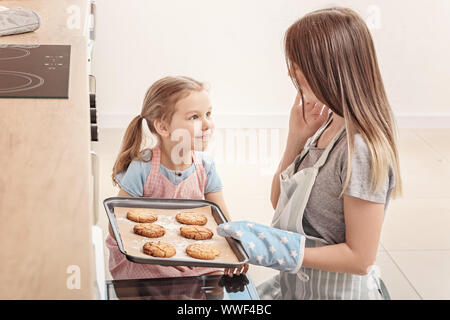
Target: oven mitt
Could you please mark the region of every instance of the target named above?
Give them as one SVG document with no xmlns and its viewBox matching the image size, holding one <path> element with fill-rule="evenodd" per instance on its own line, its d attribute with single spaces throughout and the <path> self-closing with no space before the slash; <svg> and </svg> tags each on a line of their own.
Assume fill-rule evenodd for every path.
<svg viewBox="0 0 450 320">
<path fill-rule="evenodd" d="M 37 30 L 40 26 L 40 19 L 39 15 L 35 12 L 31 10 L 22 8 L 10 9 L 4 7 L 0 7 L 0 36 L 4 36 L 29 32 Z"/>
<path fill-rule="evenodd" d="M 221 224 L 217 227 L 217 233 L 224 237 L 231 237 L 241 242 L 245 249 L 249 257 L 249 263 L 269 267 L 283 272 L 294 273 L 298 273 L 303 261 L 303 257 L 305 244 L 305 236 L 298 233 L 283 230 L 248 221 L 235 221 Z"/>
</svg>

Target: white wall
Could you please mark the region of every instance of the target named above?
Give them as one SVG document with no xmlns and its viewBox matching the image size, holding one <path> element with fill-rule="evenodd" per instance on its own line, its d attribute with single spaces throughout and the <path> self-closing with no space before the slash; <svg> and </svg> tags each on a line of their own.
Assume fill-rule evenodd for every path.
<svg viewBox="0 0 450 320">
<path fill-rule="evenodd" d="M 128 124 L 129 120 L 140 112 L 143 97 L 146 90 L 154 81 L 165 75 L 187 75 L 210 84 L 214 112 L 219 126 L 264 127 L 268 123 L 274 127 L 286 126 L 289 109 L 295 95 L 294 89 L 287 75 L 282 46 L 284 32 L 292 22 L 309 11 L 331 5 L 348 6 L 361 14 L 371 28 L 385 85 L 394 111 L 398 116 L 400 126 L 450 127 L 450 103 L 447 97 L 447 89 L 450 83 L 450 0 L 380 1 L 373 0 L 321 1 L 284 0 L 280 1 L 257 0 L 177 0 L 159 1 L 137 0 L 122 1 L 116 0 L 97 0 L 96 39 L 93 62 L 93 72 L 97 79 L 97 101 L 99 112 L 99 125 L 105 127 L 122 127 Z"/>
</svg>

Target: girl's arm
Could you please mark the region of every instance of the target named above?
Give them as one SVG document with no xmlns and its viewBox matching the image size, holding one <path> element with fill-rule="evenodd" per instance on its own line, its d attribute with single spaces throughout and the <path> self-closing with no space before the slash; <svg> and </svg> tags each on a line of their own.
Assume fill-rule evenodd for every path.
<svg viewBox="0 0 450 320">
<path fill-rule="evenodd" d="M 344 243 L 315 248 L 305 248 L 304 257 L 302 266 L 315 269 L 327 271 L 349 273 L 362 275 L 367 274 L 369 267 L 374 264 L 378 248 L 384 213 L 384 204 L 367 201 L 352 196 L 344 195 L 344 214 L 346 229 L 346 242 Z"/>
<path fill-rule="evenodd" d="M 205 199 L 212 202 L 216 203 L 220 208 L 224 214 L 228 221 L 232 221 L 230 216 L 224 200 L 223 194 L 222 190 L 218 192 L 212 192 L 205 195 Z M 232 277 L 235 271 L 237 275 L 244 274 L 246 274 L 249 268 L 249 264 L 245 264 L 237 268 L 225 268 L 223 273 L 229 276 Z"/>
<path fill-rule="evenodd" d="M 213 202 L 218 205 L 221 210 L 224 214 L 228 221 L 231 221 L 231 216 L 230 218 L 229 213 L 224 200 L 223 193 L 224 192 L 221 191 L 217 192 L 211 192 L 207 194 L 205 194 L 205 200 L 207 200 Z"/>
</svg>

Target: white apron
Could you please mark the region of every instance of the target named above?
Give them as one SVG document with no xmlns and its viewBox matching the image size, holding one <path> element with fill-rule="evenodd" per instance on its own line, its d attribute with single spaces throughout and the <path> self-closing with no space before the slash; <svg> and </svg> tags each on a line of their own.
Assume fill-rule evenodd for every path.
<svg viewBox="0 0 450 320">
<path fill-rule="evenodd" d="M 331 272 L 301 267 L 300 272 L 296 274 L 282 272 L 278 275 L 259 286 L 258 291 L 262 299 L 281 299 L 285 300 L 318 299 L 383 299 L 380 287 L 379 279 L 374 269 L 364 276 L 346 273 Z M 303 214 L 318 173 L 326 161 L 330 152 L 338 139 L 344 133 L 345 127 L 338 132 L 324 151 L 313 167 L 303 169 L 295 174 L 295 165 L 297 161 L 304 158 L 308 152 L 311 145 L 315 142 L 331 121 L 330 118 L 306 144 L 302 151 L 288 168 L 280 174 L 280 194 L 272 223 L 272 227 L 299 233 L 306 236 L 305 247 L 318 247 L 328 245 L 326 240 L 306 235 L 303 229 Z"/>
</svg>

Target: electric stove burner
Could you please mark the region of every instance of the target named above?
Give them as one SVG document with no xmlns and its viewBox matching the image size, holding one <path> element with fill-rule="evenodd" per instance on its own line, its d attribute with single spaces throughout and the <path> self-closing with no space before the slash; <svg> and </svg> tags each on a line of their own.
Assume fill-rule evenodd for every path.
<svg viewBox="0 0 450 320">
<path fill-rule="evenodd" d="M 45 80 L 43 78 L 33 74 L 23 72 L 13 71 L 8 71 L 0 70 L 0 83 L 5 83 L 11 86 L 9 87 L 0 87 L 0 94 L 7 93 L 17 92 L 25 90 L 30 90 L 38 87 L 44 84 Z"/>
<path fill-rule="evenodd" d="M 6 60 L 22 58 L 27 56 L 30 55 L 30 51 L 22 48 L 16 48 L 13 47 L 9 48 L 0 48 L 0 60 Z"/>
<path fill-rule="evenodd" d="M 70 65 L 70 46 L 64 45 L 2 45 L 0 48 L 0 97 L 31 98 L 68 98 L 69 75 Z"/>
</svg>

